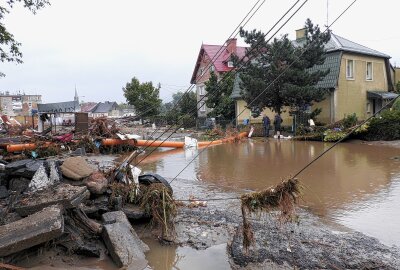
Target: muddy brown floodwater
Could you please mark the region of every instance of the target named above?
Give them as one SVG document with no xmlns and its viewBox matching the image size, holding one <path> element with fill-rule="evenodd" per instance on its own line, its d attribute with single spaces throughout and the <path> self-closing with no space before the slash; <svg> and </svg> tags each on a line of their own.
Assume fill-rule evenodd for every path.
<svg viewBox="0 0 400 270">
<path fill-rule="evenodd" d="M 382 146 L 348 143 L 344 143 L 337 146 L 306 170 L 299 177 L 304 186 L 304 200 L 302 204 L 324 220 L 330 223 L 339 224 L 377 238 L 384 244 L 400 246 L 400 217 L 399 213 L 400 199 L 400 149 Z M 199 157 L 178 177 L 195 181 L 205 181 L 230 190 L 260 190 L 275 184 L 300 170 L 304 165 L 330 146 L 328 143 L 273 140 L 266 142 L 253 140 L 237 144 L 228 144 L 211 147 L 202 152 Z M 149 171 L 157 172 L 165 177 L 174 177 L 192 159 L 196 152 L 188 152 L 178 151 L 150 163 L 144 164 L 143 169 Z"/>
</svg>

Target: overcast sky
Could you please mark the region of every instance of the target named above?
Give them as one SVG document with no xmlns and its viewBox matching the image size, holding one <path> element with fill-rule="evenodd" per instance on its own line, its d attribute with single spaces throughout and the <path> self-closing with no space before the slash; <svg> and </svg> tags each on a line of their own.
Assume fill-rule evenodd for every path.
<svg viewBox="0 0 400 270">
<path fill-rule="evenodd" d="M 122 88 L 134 75 L 141 81 L 150 81 L 162 84 L 161 97 L 166 101 L 170 100 L 173 92 L 186 89 L 189 85 L 194 66 L 201 44 L 222 44 L 257 1 L 221 0 L 184 1 L 180 0 L 159 1 L 115 0 L 111 1 L 99 0 L 50 0 L 52 4 L 34 15 L 20 6 L 13 8 L 4 21 L 6 26 L 22 44 L 23 65 L 0 63 L 0 71 L 6 73 L 6 78 L 0 78 L 0 91 L 21 92 L 28 94 L 43 94 L 43 102 L 53 102 L 73 100 L 75 84 L 81 100 L 88 101 L 111 101 L 124 102 Z M 400 36 L 397 16 L 400 9 L 400 0 L 359 0 L 332 28 L 334 33 L 392 56 L 392 64 L 400 63 Z M 292 39 L 296 29 L 301 28 L 308 17 L 323 28 L 327 20 L 327 0 L 309 0 L 302 10 L 282 29 L 281 34 L 288 33 Z M 273 24 L 295 1 L 283 0 L 266 0 L 265 4 L 247 25 L 245 29 L 259 29 L 266 32 Z M 329 0 L 329 21 L 331 22 L 354 0 Z M 238 45 L 245 45 L 239 38 Z"/>
</svg>

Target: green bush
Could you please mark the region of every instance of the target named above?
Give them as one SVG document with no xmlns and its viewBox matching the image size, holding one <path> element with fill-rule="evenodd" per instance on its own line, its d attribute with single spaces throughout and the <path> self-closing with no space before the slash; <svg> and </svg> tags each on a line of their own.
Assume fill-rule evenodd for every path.
<svg viewBox="0 0 400 270">
<path fill-rule="evenodd" d="M 352 114 L 347 116 L 342 120 L 342 125 L 344 129 L 347 129 L 352 127 L 356 125 L 358 120 L 358 119 L 355 113 Z"/>
<path fill-rule="evenodd" d="M 392 106 L 392 109 L 399 111 L 400 111 L 400 98 L 396 100 Z"/>
<path fill-rule="evenodd" d="M 400 110 L 395 110 L 387 110 L 381 113 L 381 115 L 372 119 L 370 123 L 367 131 L 363 137 L 363 139 L 368 140 L 396 140 L 400 139 Z"/>
<path fill-rule="evenodd" d="M 344 138 L 347 134 L 345 131 L 337 130 L 326 130 L 324 134 L 324 139 L 322 139 L 326 142 L 335 142 L 340 140 Z"/>
</svg>

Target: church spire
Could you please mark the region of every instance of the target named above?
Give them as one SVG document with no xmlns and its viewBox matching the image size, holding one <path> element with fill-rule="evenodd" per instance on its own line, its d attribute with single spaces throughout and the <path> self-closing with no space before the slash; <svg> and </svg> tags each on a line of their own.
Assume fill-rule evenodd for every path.
<svg viewBox="0 0 400 270">
<path fill-rule="evenodd" d="M 75 86 L 75 93 L 74 100 L 76 103 L 77 101 L 79 105 L 79 97 L 77 92 L 76 85 Z"/>
</svg>

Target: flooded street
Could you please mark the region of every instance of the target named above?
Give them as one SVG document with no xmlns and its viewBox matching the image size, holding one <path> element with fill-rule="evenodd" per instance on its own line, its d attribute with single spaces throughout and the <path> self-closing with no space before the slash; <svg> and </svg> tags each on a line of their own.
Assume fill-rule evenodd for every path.
<svg viewBox="0 0 400 270">
<path fill-rule="evenodd" d="M 377 238 L 384 244 L 400 246 L 400 218 L 397 214 L 400 203 L 400 149 L 360 144 L 345 143 L 339 145 L 301 174 L 299 178 L 304 186 L 304 200 L 302 204 L 312 212 L 330 223 L 337 223 Z M 329 144 L 314 142 L 282 141 L 272 140 L 265 142 L 253 140 L 239 144 L 229 144 L 211 147 L 206 150 L 178 177 L 195 181 L 204 181 L 231 190 L 259 190 L 273 185 L 295 173 L 314 157 L 321 153 Z M 143 165 L 144 170 L 156 172 L 166 177 L 173 178 L 191 160 L 196 153 L 172 150 L 171 155 L 163 155 L 159 159 Z"/>
</svg>

